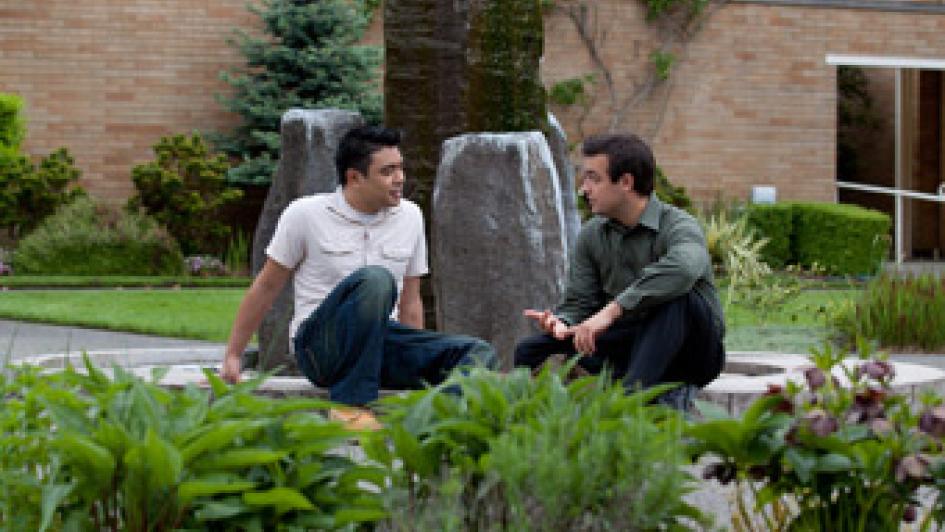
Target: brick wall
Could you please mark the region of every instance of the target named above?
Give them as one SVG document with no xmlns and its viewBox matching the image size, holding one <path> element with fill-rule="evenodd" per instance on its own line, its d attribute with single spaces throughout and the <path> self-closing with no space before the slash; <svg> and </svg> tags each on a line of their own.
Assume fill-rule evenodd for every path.
<svg viewBox="0 0 945 532">
<path fill-rule="evenodd" d="M 720 193 L 726 197 L 747 198 L 753 184 L 776 184 L 781 199 L 834 200 L 836 96 L 835 68 L 824 63 L 827 53 L 945 58 L 945 15 L 938 13 L 813 7 L 758 3 L 729 3 L 712 15 L 690 46 L 667 84 L 657 88 L 646 105 L 635 107 L 615 127 L 611 122 L 615 113 L 602 82 L 595 85 L 588 110 L 579 106 L 555 109 L 573 142 L 588 133 L 614 128 L 634 130 L 651 139 L 658 159 L 673 181 L 686 186 L 697 200 L 710 200 Z M 218 105 L 213 94 L 227 90 L 217 77 L 220 70 L 243 63 L 240 54 L 224 42 L 234 26 L 254 27 L 257 19 L 245 10 L 245 0 L 30 0 L 0 0 L 0 90 L 25 96 L 30 129 L 25 149 L 38 156 L 64 145 L 74 152 L 84 173 L 82 184 L 98 196 L 119 200 L 131 194 L 130 167 L 152 157 L 150 147 L 164 134 L 224 128 L 236 121 Z M 601 55 L 611 68 L 619 99 L 625 99 L 642 78 L 657 31 L 644 23 L 639 3 L 631 0 L 596 0 L 594 32 L 602 38 Z M 547 16 L 543 78 L 549 83 L 595 71 L 571 21 L 560 11 Z M 382 24 L 376 20 L 365 40 L 373 45 L 382 43 Z"/>
<path fill-rule="evenodd" d="M 618 127 L 637 131 L 651 139 L 658 159 L 673 181 L 686 186 L 697 199 L 709 200 L 718 195 L 746 199 L 753 184 L 775 184 L 781 199 L 835 200 L 836 71 L 824 62 L 827 53 L 945 58 L 945 14 L 730 3 L 714 13 L 687 49 L 684 59 L 671 75 L 668 99 L 658 90 L 651 104 L 641 107 Z M 657 32 L 643 23 L 640 9 L 627 0 L 600 0 L 596 35 L 607 35 L 600 55 L 616 64 L 612 74 L 624 99 L 639 80 Z M 547 19 L 544 76 L 549 83 L 595 70 L 567 17 L 559 13 Z M 572 141 L 581 134 L 609 129 L 612 109 L 602 84 L 595 86 L 592 107 L 579 128 L 581 109 L 560 110 Z"/>
<path fill-rule="evenodd" d="M 220 70 L 242 64 L 241 55 L 225 42 L 235 27 L 253 27 L 257 18 L 246 10 L 246 0 L 0 0 L 0 91 L 17 93 L 25 99 L 29 131 L 24 148 L 33 155 L 43 155 L 63 145 L 69 148 L 83 172 L 82 184 L 94 195 L 118 202 L 134 192 L 129 173 L 133 165 L 153 158 L 151 147 L 162 135 L 223 128 L 234 123 L 235 117 L 224 112 L 213 96 L 228 89 L 218 78 Z"/>
</svg>

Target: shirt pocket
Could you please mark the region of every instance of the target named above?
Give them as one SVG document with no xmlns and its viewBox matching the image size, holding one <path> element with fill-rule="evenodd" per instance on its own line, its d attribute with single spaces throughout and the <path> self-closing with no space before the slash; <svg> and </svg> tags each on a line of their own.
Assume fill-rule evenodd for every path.
<svg viewBox="0 0 945 532">
<path fill-rule="evenodd" d="M 325 280 L 335 284 L 362 265 L 362 251 L 354 241 L 344 239 L 331 238 L 320 240 L 318 244 L 323 260 L 317 269 L 325 276 Z"/>
<path fill-rule="evenodd" d="M 412 254 L 412 249 L 405 246 L 388 244 L 381 247 L 380 254 L 381 265 L 388 269 L 398 282 L 405 275 L 407 266 Z"/>
</svg>

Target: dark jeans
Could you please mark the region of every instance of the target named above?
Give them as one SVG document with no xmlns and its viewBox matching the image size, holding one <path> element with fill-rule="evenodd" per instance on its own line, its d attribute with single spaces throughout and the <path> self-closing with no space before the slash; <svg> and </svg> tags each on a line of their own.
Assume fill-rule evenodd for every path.
<svg viewBox="0 0 945 532">
<path fill-rule="evenodd" d="M 495 366 L 496 356 L 493 347 L 485 341 L 468 336 L 450 335 L 411 328 L 389 319 L 397 297 L 397 287 L 393 277 L 387 269 L 377 266 L 359 268 L 339 283 L 313 313 L 302 322 L 294 339 L 295 354 L 300 370 L 315 385 L 329 388 L 331 400 L 350 405 L 363 405 L 377 399 L 379 388 L 416 388 L 441 382 L 454 367 L 468 365 Z"/>
<path fill-rule="evenodd" d="M 709 307 L 697 293 L 691 292 L 653 309 L 641 320 L 619 320 L 596 338 L 596 352 L 591 356 L 582 357 L 578 363 L 591 373 L 599 373 L 605 364 L 611 367 L 615 378 L 622 378 L 626 388 L 646 387 L 665 382 L 679 382 L 701 387 L 718 376 L 724 363 L 724 350 L 720 332 L 714 324 Z M 539 334 L 525 339 L 516 346 L 515 365 L 537 368 L 550 356 L 556 354 L 576 355 L 572 339 L 558 340 L 547 334 Z"/>
</svg>

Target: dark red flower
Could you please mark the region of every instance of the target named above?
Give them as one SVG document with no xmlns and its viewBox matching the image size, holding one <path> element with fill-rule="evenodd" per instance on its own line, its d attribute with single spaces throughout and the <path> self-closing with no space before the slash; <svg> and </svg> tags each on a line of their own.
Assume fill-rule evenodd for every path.
<svg viewBox="0 0 945 532">
<path fill-rule="evenodd" d="M 937 406 L 923 412 L 920 416 L 918 425 L 920 430 L 928 434 L 938 438 L 945 437 L 945 406 Z"/>
<path fill-rule="evenodd" d="M 819 437 L 824 437 L 838 430 L 839 424 L 836 418 L 821 409 L 816 409 L 805 414 L 804 419 L 812 433 Z"/>
<path fill-rule="evenodd" d="M 826 382 L 826 375 L 820 368 L 814 367 L 804 370 L 804 375 L 811 390 L 816 390 L 823 386 Z"/>
<path fill-rule="evenodd" d="M 903 515 L 903 522 L 911 523 L 915 521 L 917 517 L 917 509 L 915 505 L 910 505 L 905 508 Z"/>
<path fill-rule="evenodd" d="M 913 454 L 905 457 L 900 460 L 896 466 L 895 473 L 896 480 L 901 483 L 908 479 L 921 480 L 925 478 L 928 474 L 928 463 L 924 458 L 917 454 Z"/>
</svg>

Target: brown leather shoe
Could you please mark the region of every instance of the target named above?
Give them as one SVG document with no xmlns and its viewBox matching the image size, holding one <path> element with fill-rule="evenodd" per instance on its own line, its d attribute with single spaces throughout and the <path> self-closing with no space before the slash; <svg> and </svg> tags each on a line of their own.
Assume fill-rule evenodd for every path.
<svg viewBox="0 0 945 532">
<path fill-rule="evenodd" d="M 347 429 L 355 431 L 375 431 L 380 430 L 383 426 L 371 411 L 367 409 L 358 407 L 338 407 L 329 410 L 329 420 L 334 421 L 341 422 Z"/>
</svg>

